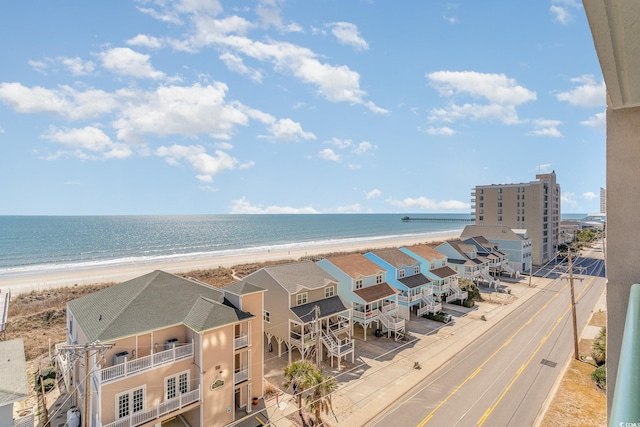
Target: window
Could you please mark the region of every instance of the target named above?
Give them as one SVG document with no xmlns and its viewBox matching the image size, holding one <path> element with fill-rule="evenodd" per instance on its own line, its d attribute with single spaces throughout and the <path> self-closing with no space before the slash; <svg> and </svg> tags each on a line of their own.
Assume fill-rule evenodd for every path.
<svg viewBox="0 0 640 427">
<path fill-rule="evenodd" d="M 479 208 L 480 206 L 481 208 L 484 206 L 483 202 L 480 202 L 479 204 Z"/>
<path fill-rule="evenodd" d="M 523 201 L 525 199 L 525 195 L 523 193 L 522 198 Z"/>
<path fill-rule="evenodd" d="M 400 269 L 399 272 L 399 278 L 403 278 L 405 277 L 405 273 L 404 269 Z"/>
<path fill-rule="evenodd" d="M 497 198 L 498 200 L 502 200 L 502 195 L 498 195 Z"/>
<path fill-rule="evenodd" d="M 498 209 L 498 213 L 497 211 L 498 214 L 502 214 L 502 209 Z"/>
<path fill-rule="evenodd" d="M 483 189 L 479 189 L 479 194 L 483 194 Z"/>
<path fill-rule="evenodd" d="M 307 299 L 308 295 L 305 291 L 304 293 L 298 294 L 296 296 L 296 305 L 302 305 L 307 303 Z"/>
<path fill-rule="evenodd" d="M 498 216 L 498 221 L 502 222 L 500 221 L 502 221 L 502 216 Z"/>
<path fill-rule="evenodd" d="M 165 400 L 169 400 L 174 398 L 181 394 L 187 393 L 189 390 L 189 371 L 185 371 L 176 375 L 165 378 Z"/>
<path fill-rule="evenodd" d="M 119 419 L 144 410 L 145 386 L 139 388 L 130 390 L 116 395 L 117 417 Z"/>
<path fill-rule="evenodd" d="M 498 207 L 502 207 L 502 202 L 498 202 Z"/>
<path fill-rule="evenodd" d="M 483 217 L 481 214 L 479 217 L 479 221 L 483 221 Z"/>
<path fill-rule="evenodd" d="M 520 202 L 517 202 L 517 207 L 520 207 Z"/>
<path fill-rule="evenodd" d="M 265 310 L 263 312 L 263 319 L 266 323 L 270 323 L 270 312 Z"/>
<path fill-rule="evenodd" d="M 502 188 L 498 188 L 498 193 L 502 193 Z"/>
<path fill-rule="evenodd" d="M 361 289 L 363 286 L 363 280 L 361 279 L 357 279 L 355 283 L 355 289 Z"/>
<path fill-rule="evenodd" d="M 418 266 L 414 266 L 414 274 L 419 274 L 420 272 L 420 267 Z"/>
<path fill-rule="evenodd" d="M 335 290 L 334 286 L 330 286 L 326 288 L 325 289 L 325 298 L 329 298 L 334 296 Z"/>
<path fill-rule="evenodd" d="M 379 284 L 383 282 L 383 278 L 382 274 L 378 275 L 377 275 L 376 279 L 376 283 Z"/>
<path fill-rule="evenodd" d="M 484 199 L 482 195 L 480 196 L 479 197 L 480 202 L 481 201 L 485 200 Z"/>
<path fill-rule="evenodd" d="M 479 212 L 481 214 L 483 214 L 483 209 L 480 209 Z"/>
</svg>

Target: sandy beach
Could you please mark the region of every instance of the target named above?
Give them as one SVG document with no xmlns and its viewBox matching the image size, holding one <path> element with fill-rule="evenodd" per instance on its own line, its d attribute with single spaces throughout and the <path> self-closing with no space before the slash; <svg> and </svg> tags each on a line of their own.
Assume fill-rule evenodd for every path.
<svg viewBox="0 0 640 427">
<path fill-rule="evenodd" d="M 50 288 L 79 285 L 84 285 L 108 282 L 123 282 L 158 269 L 172 273 L 182 273 L 199 269 L 210 269 L 220 267 L 231 267 L 237 265 L 255 262 L 259 263 L 285 259 L 297 260 L 302 257 L 339 252 L 347 252 L 388 247 L 398 247 L 421 243 L 449 240 L 459 237 L 460 232 L 406 238 L 379 240 L 311 247 L 292 250 L 247 253 L 239 255 L 223 256 L 186 260 L 129 265 L 56 272 L 41 274 L 0 277 L 0 291 L 5 292 L 10 289 L 13 295 L 36 290 L 45 290 Z"/>
</svg>

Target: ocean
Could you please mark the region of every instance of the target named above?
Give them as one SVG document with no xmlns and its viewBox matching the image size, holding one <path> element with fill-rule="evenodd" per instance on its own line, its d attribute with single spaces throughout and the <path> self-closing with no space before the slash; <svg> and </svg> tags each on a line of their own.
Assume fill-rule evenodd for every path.
<svg viewBox="0 0 640 427">
<path fill-rule="evenodd" d="M 261 252 L 348 243 L 355 243 L 402 237 L 435 236 L 461 230 L 468 222 L 401 221 L 403 214 L 275 214 L 271 215 L 92 216 L 0 216 L 0 277 L 5 277 L 113 266 L 138 264 Z M 470 218 L 468 214 L 407 214 L 412 217 L 457 219 Z M 564 217 L 581 218 L 585 215 L 576 214 Z"/>
</svg>

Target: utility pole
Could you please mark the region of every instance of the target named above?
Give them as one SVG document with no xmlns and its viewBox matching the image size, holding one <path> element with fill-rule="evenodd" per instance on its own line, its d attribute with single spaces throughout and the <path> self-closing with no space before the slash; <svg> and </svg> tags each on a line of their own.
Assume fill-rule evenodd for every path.
<svg viewBox="0 0 640 427">
<path fill-rule="evenodd" d="M 102 355 L 109 349 L 115 345 L 111 343 L 105 344 L 94 342 L 90 343 L 71 345 L 63 345 L 59 347 L 61 352 L 64 352 L 71 365 L 78 361 L 82 353 L 84 356 L 85 374 L 83 382 L 84 393 L 83 394 L 83 410 L 81 414 L 84 427 L 89 427 L 89 397 L 90 375 L 91 371 L 89 367 L 89 358 L 90 352 L 98 352 Z"/>
<path fill-rule="evenodd" d="M 321 330 L 319 322 L 319 306 L 315 305 L 314 309 L 315 313 L 316 336 L 316 364 L 318 368 L 320 368 L 321 360 L 321 350 L 322 352 L 321 345 L 321 338 L 320 336 Z"/>
<path fill-rule="evenodd" d="M 579 352 L 577 330 L 577 320 L 575 302 L 574 286 L 573 275 L 573 267 L 571 250 L 569 247 L 568 251 L 569 267 L 569 277 L 571 293 L 572 316 L 573 320 L 573 326 L 574 348 L 574 357 L 576 360 L 580 360 L 579 356 Z"/>
</svg>

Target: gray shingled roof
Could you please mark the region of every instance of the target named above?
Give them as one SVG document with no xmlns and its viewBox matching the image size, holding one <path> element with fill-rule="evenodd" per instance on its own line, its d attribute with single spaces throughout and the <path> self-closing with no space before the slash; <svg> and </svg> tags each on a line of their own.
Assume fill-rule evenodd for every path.
<svg viewBox="0 0 640 427">
<path fill-rule="evenodd" d="M 28 395 L 28 387 L 23 339 L 15 339 L 8 341 L 0 342 L 0 406 L 2 406 L 25 399 Z"/>
<path fill-rule="evenodd" d="M 394 266 L 395 268 L 399 268 L 403 266 L 412 266 L 417 265 L 418 261 L 407 254 L 401 251 L 397 248 L 388 248 L 386 249 L 377 249 L 371 252 L 376 255 L 380 258 Z"/>
<path fill-rule="evenodd" d="M 324 318 L 347 311 L 350 308 L 348 304 L 342 300 L 339 296 L 335 296 L 325 299 L 290 308 L 291 310 L 302 322 L 307 323 L 315 319 L 315 306 L 318 306 L 320 311 L 319 316 L 320 319 Z"/>
<path fill-rule="evenodd" d="M 184 319 L 183 323 L 195 331 L 200 332 L 226 325 L 250 318 L 255 316 L 230 307 L 219 302 L 202 297 L 200 297 L 193 305 L 191 309 Z"/>
<path fill-rule="evenodd" d="M 225 286 L 222 288 L 225 292 L 229 292 L 236 295 L 245 295 L 264 291 L 266 290 L 262 288 L 248 282 L 241 280 L 242 281 L 235 282 Z"/>
<path fill-rule="evenodd" d="M 466 225 L 461 235 L 461 239 L 478 236 L 482 236 L 490 240 L 515 240 L 520 241 L 524 239 L 508 227 L 502 226 L 490 226 L 470 225 Z"/>
<path fill-rule="evenodd" d="M 338 283 L 339 281 L 313 262 L 309 261 L 293 263 L 264 267 L 263 270 L 276 280 L 279 284 L 291 294 L 297 293 L 304 289 L 316 289 L 323 288 L 330 282 Z"/>
<path fill-rule="evenodd" d="M 223 292 L 210 286 L 170 274 L 157 269 L 156 271 L 104 289 L 69 302 L 67 306 L 90 342 L 98 340 L 103 342 L 173 325 L 192 322 L 191 327 L 198 331 L 223 325 L 229 319 L 241 315 L 226 312 L 236 310 L 224 304 Z M 201 297 L 217 304 L 204 304 Z"/>
<path fill-rule="evenodd" d="M 429 283 L 431 280 L 427 277 L 421 273 L 410 276 L 399 279 L 400 282 L 409 288 L 415 288 Z"/>
</svg>

